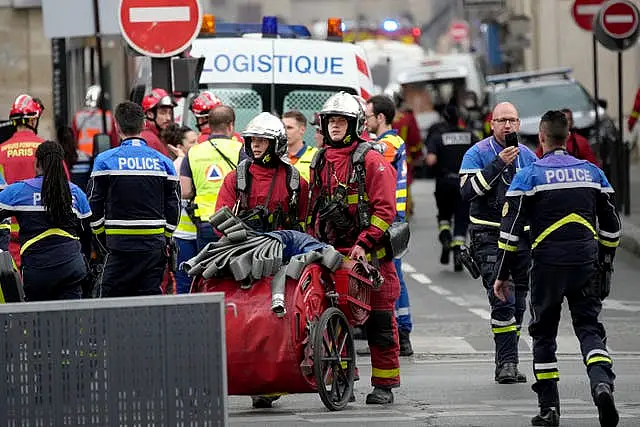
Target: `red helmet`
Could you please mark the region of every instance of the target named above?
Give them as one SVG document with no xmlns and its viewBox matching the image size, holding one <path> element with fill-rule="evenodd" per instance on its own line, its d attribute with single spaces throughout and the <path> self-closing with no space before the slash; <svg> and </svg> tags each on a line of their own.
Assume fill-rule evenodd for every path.
<svg viewBox="0 0 640 427">
<path fill-rule="evenodd" d="M 172 108 L 177 106 L 177 104 L 169 94 L 163 89 L 159 88 L 156 88 L 151 91 L 151 93 L 143 98 L 142 103 L 142 108 L 145 113 L 158 107 L 170 107 Z"/>
<path fill-rule="evenodd" d="M 39 118 L 43 112 L 44 108 L 41 102 L 33 98 L 27 94 L 21 94 L 16 99 L 12 105 L 9 115 L 9 119 L 14 120 L 35 118 Z"/>
<path fill-rule="evenodd" d="M 210 91 L 202 91 L 197 97 L 193 99 L 190 108 L 193 113 L 195 117 L 206 117 L 211 110 L 217 106 L 222 104 L 222 101 L 215 95 Z"/>
</svg>

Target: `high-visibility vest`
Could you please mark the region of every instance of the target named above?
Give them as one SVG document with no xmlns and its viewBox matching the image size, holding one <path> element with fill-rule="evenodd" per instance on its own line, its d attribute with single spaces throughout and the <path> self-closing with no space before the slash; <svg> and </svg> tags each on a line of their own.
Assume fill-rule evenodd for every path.
<svg viewBox="0 0 640 427">
<path fill-rule="evenodd" d="M 406 145 L 402 138 L 390 132 L 383 135 L 378 141 L 383 143 L 388 147 L 384 154 L 385 158 L 390 162 L 397 171 L 396 192 L 396 200 L 397 218 L 403 222 L 406 217 L 407 185 L 407 172 Z"/>
<path fill-rule="evenodd" d="M 306 149 L 302 156 L 291 162 L 294 167 L 299 171 L 301 176 L 308 182 L 310 178 L 310 166 L 313 159 L 318 150 L 316 147 L 306 146 Z"/>
<path fill-rule="evenodd" d="M 73 127 L 77 134 L 78 149 L 91 156 L 93 156 L 93 140 L 95 135 L 102 133 L 102 110 L 98 109 L 92 110 L 80 110 L 74 115 Z M 111 136 L 113 124 L 113 119 L 109 110 L 106 113 L 106 124 L 107 128 L 105 133 Z"/>
<path fill-rule="evenodd" d="M 194 201 L 196 205 L 195 214 L 201 221 L 207 221 L 214 214 L 218 194 L 226 175 L 237 167 L 243 144 L 231 139 L 216 138 L 201 143 L 191 148 L 187 156 L 195 189 L 195 196 Z"/>
</svg>

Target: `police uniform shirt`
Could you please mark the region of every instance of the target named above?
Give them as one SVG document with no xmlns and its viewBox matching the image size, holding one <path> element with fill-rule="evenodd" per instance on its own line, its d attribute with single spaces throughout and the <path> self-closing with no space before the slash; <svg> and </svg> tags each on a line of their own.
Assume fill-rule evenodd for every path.
<svg viewBox="0 0 640 427">
<path fill-rule="evenodd" d="M 427 138 L 427 147 L 428 153 L 436 154 L 439 176 L 446 176 L 453 173 L 457 177 L 464 154 L 470 147 L 478 141 L 472 132 L 454 127 L 447 129 L 440 133 L 436 131 Z"/>
<path fill-rule="evenodd" d="M 0 193 L 0 217 L 5 218 L 11 216 L 15 216 L 20 227 L 19 238 L 21 246 L 22 264 L 41 267 L 49 267 L 62 264 L 70 260 L 70 255 L 80 252 L 81 245 L 79 239 L 80 220 L 91 217 L 91 211 L 87 197 L 83 191 L 73 183 L 69 183 L 72 197 L 72 214 L 64 225 L 52 225 L 43 205 L 41 192 L 43 177 L 39 176 L 28 180 L 18 182 L 8 186 Z"/>
<path fill-rule="evenodd" d="M 499 247 L 499 280 L 508 277 L 509 254 L 515 253 L 524 222 L 528 220 L 531 226 L 532 254 L 535 261 L 558 265 L 579 265 L 595 262 L 600 251 L 614 251 L 619 242 L 621 225 L 615 206 L 614 191 L 603 172 L 590 162 L 576 159 L 561 149 L 547 154 L 539 161 L 517 173 L 507 193 L 507 200 L 503 208 Z"/>
</svg>

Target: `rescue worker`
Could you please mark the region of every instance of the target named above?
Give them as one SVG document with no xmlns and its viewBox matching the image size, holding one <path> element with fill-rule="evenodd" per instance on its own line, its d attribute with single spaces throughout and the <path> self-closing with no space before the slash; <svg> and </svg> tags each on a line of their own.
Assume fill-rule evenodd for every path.
<svg viewBox="0 0 640 427">
<path fill-rule="evenodd" d="M 209 125 L 212 132 L 208 140 L 192 147 L 182 163 L 180 171 L 180 183 L 183 199 L 193 201 L 187 209 L 192 214 L 197 230 L 197 241 L 198 251 L 202 250 L 206 244 L 218 240 L 208 219 L 215 213 L 216 200 L 225 176 L 235 169 L 241 159 L 242 143 L 231 139 L 234 130 L 235 114 L 231 107 L 224 105 L 219 105 L 211 110 L 209 114 Z"/>
<path fill-rule="evenodd" d="M 561 110 L 566 117 L 569 125 L 569 131 L 566 144 L 567 152 L 572 156 L 582 160 L 586 160 L 599 167 L 599 164 L 588 140 L 576 132 L 574 128 L 573 115 L 572 110 L 566 108 Z M 542 145 L 538 145 L 536 152 L 537 157 L 541 159 L 544 154 Z"/>
<path fill-rule="evenodd" d="M 27 94 L 20 94 L 10 108 L 9 118 L 16 130 L 12 137 L 0 145 L 0 171 L 6 184 L 12 184 L 19 181 L 35 177 L 36 149 L 45 140 L 37 135 L 39 120 L 45 108 L 40 101 Z M 20 268 L 20 247 L 18 234 L 19 225 L 13 217 L 10 224 L 11 231 L 9 246 L 9 250 L 18 268 Z M 6 232 L 7 224 L 0 224 L 0 233 Z"/>
<path fill-rule="evenodd" d="M 190 108 L 196 120 L 196 126 L 200 134 L 198 138 L 198 142 L 206 141 L 211 133 L 209 125 L 209 112 L 218 105 L 222 105 L 222 101 L 214 94 L 210 91 L 206 90 L 201 92 L 191 102 Z"/>
<path fill-rule="evenodd" d="M 400 386 L 398 329 L 394 313 L 395 302 L 401 291 L 395 268 L 381 243 L 385 233 L 396 217 L 396 173 L 382 155 L 360 139 L 364 126 L 365 119 L 364 112 L 355 97 L 345 92 L 340 92 L 328 98 L 319 115 L 323 131 L 325 148 L 317 154 L 311 167 L 310 200 L 307 222 L 311 233 L 322 241 L 339 248 L 352 259 L 371 259 L 385 280 L 380 289 L 371 295 L 372 310 L 366 326 L 372 364 L 372 384 L 375 390 L 366 397 L 366 404 L 389 404 L 395 400 L 391 389 Z"/>
<path fill-rule="evenodd" d="M 460 193 L 460 179 L 458 173 L 464 155 L 469 148 L 478 141 L 473 132 L 460 128 L 458 110 L 455 105 L 450 104 L 445 106 L 442 113 L 444 120 L 444 126 L 441 131 L 432 132 L 427 139 L 427 150 L 426 165 L 434 169 L 436 179 L 435 199 L 438 210 L 437 218 L 438 222 L 439 237 L 442 247 L 440 262 L 445 265 L 449 263 L 451 249 L 454 254 L 454 270 L 457 272 L 462 270 L 462 264 L 460 260 L 460 249 L 466 242 L 466 238 L 469 221 L 469 203 L 462 200 Z M 454 226 L 452 235 L 452 218 Z"/>
<path fill-rule="evenodd" d="M 312 159 L 319 149 L 306 144 L 303 139 L 306 129 L 307 121 L 304 115 L 298 111 L 288 111 L 283 114 L 282 119 L 287 135 L 287 145 L 288 157 L 290 164 L 294 165 L 304 179 L 308 182 L 310 173 L 310 166 Z"/>
<path fill-rule="evenodd" d="M 88 274 L 86 259 L 91 253 L 91 233 L 88 222 L 91 212 L 87 198 L 83 191 L 74 184 L 68 182 L 63 164 L 64 152 L 61 146 L 55 141 L 44 141 L 35 150 L 36 165 L 35 167 L 36 177 L 11 184 L 0 193 L 0 218 L 16 217 L 20 228 L 19 236 L 21 247 L 22 264 L 21 268 L 26 301 L 36 301 L 70 299 L 80 299 L 83 293 L 82 286 Z"/>
<path fill-rule="evenodd" d="M 614 191 L 603 172 L 592 163 L 575 158 L 567 152 L 566 142 L 569 131 L 568 121 L 563 111 L 547 111 L 542 117 L 539 127 L 539 140 L 544 152 L 542 160 L 520 170 L 515 176 L 508 190 L 501 225 L 496 280 L 493 287 L 495 295 L 504 302 L 509 296 L 508 276 L 515 263 L 515 251 L 525 223 L 531 223 L 532 248 L 531 293 L 531 322 L 528 329 L 533 341 L 533 368 L 536 380 L 532 388 L 537 394 L 540 411 L 532 420 L 533 426 L 558 426 L 560 419 L 560 401 L 558 391 L 559 372 L 556 356 L 556 339 L 563 300 L 567 299 L 576 336 L 579 342 L 590 383 L 591 394 L 598 409 L 601 427 L 617 426 L 619 419 L 613 396 L 615 374 L 612 369 L 612 360 L 607 350 L 605 329 L 598 319 L 603 301 L 609 295 L 613 259 L 620 239 L 621 223 L 615 206 Z"/>
<path fill-rule="evenodd" d="M 396 209 L 397 215 L 395 221 L 406 222 L 406 198 L 407 174 L 406 145 L 404 141 L 391 126 L 396 113 L 394 103 L 389 97 L 382 95 L 376 95 L 367 101 L 365 115 L 367 132 L 376 135 L 376 145 L 381 145 L 383 156 L 393 166 L 397 173 L 396 192 Z M 400 285 L 400 295 L 395 305 L 399 336 L 400 356 L 411 356 L 413 352 L 410 337 L 412 325 L 409 296 L 402 273 L 400 257 L 393 260 Z"/>
<path fill-rule="evenodd" d="M 406 108 L 402 109 L 398 108 L 392 123 L 392 128 L 396 130 L 399 136 L 405 141 L 406 147 L 407 167 L 408 165 L 407 176 L 407 217 L 413 216 L 413 206 L 411 196 L 411 186 L 414 176 L 414 170 L 420 165 L 423 160 L 423 152 L 424 146 L 423 141 L 420 136 L 420 131 L 412 111 Z"/>
<path fill-rule="evenodd" d="M 181 211 L 178 225 L 173 235 L 177 248 L 177 261 L 178 269 L 174 272 L 176 283 L 176 290 L 177 294 L 190 293 L 191 279 L 179 266 L 184 262 L 194 257 L 197 253 L 197 236 L 196 227 L 186 210 L 188 201 L 183 198 L 181 201 Z M 198 138 L 197 133 L 190 128 L 185 126 L 181 126 L 175 123 L 171 123 L 162 133 L 163 138 L 167 143 L 169 148 L 175 156 L 174 165 L 177 172 L 181 169 L 181 165 L 190 149 L 197 144 Z"/>
<path fill-rule="evenodd" d="M 107 253 L 101 285 L 101 297 L 113 297 L 161 294 L 161 285 L 167 261 L 167 248 L 178 221 L 180 209 L 180 193 L 176 171 L 170 159 L 149 147 L 141 136 L 145 117 L 143 110 L 139 105 L 126 100 L 115 108 L 115 117 L 122 140 L 120 146 L 103 152 L 96 157 L 89 184 L 89 197 L 92 211 L 91 226 L 99 241 L 101 251 L 106 247 Z"/>
<path fill-rule="evenodd" d="M 628 124 L 628 128 L 629 132 L 633 132 L 633 130 L 640 116 L 640 88 L 638 88 L 635 98 L 631 113 L 630 113 L 627 124 Z"/>
<path fill-rule="evenodd" d="M 316 148 L 321 149 L 324 145 L 324 137 L 322 133 L 322 128 L 320 124 L 320 121 L 319 114 L 315 112 L 312 120 L 310 124 L 314 127 L 314 140 Z"/>
<path fill-rule="evenodd" d="M 166 144 L 160 138 L 160 132 L 173 122 L 173 110 L 177 105 L 173 98 L 163 89 L 155 88 L 147 95 L 142 99 L 142 107 L 146 118 L 144 130 L 139 136 L 146 141 L 148 147 L 155 149 L 165 156 L 169 157 L 169 151 Z"/>
<path fill-rule="evenodd" d="M 75 113 L 72 122 L 72 131 L 79 150 L 89 157 L 94 157 L 94 142 L 93 140 L 95 135 L 105 133 L 109 135 L 111 142 L 111 147 L 116 147 L 119 143 L 119 139 L 113 117 L 110 111 L 105 111 L 107 129 L 103 131 L 103 119 L 102 121 L 103 110 L 99 108 L 102 91 L 100 85 L 91 85 L 87 90 L 84 108 Z"/>
<path fill-rule="evenodd" d="M 526 382 L 526 377 L 518 371 L 518 338 L 526 303 L 529 282 L 528 271 L 530 265 L 529 246 L 527 236 L 521 236 L 517 260 L 510 272 L 515 285 L 515 294 L 504 303 L 493 294 L 493 285 L 495 278 L 494 267 L 497 260 L 498 243 L 501 212 L 508 186 L 516 172 L 537 160 L 536 155 L 523 144 L 507 147 L 506 138 L 518 137 L 519 121 L 517 109 L 511 103 L 505 102 L 497 104 L 493 111 L 491 124 L 494 135 L 484 139 L 471 147 L 464 155 L 459 173 L 462 199 L 466 202 L 470 202 L 470 238 L 472 255 L 479 267 L 491 308 L 491 325 L 496 348 L 495 355 L 495 381 L 501 384 L 520 382 Z"/>
</svg>

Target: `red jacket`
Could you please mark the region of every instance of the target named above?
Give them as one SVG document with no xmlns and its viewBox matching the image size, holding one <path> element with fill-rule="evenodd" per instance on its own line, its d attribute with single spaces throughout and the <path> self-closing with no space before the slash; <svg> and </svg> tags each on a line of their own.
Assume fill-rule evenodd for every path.
<svg viewBox="0 0 640 427">
<path fill-rule="evenodd" d="M 628 121 L 628 128 L 630 132 L 632 131 L 640 115 L 640 88 L 639 88 L 636 94 L 633 106 L 633 108 L 630 114 Z"/>
<path fill-rule="evenodd" d="M 382 154 L 374 150 L 369 150 L 365 157 L 365 190 L 368 197 L 371 219 L 371 225 L 360 232 L 349 233 L 349 235 L 338 236 L 332 235 L 336 240 L 336 247 L 342 249 L 350 248 L 356 244 L 360 245 L 368 252 L 378 248 L 378 244 L 389 225 L 393 223 L 396 216 L 396 171 L 384 158 Z M 322 188 L 317 187 L 312 190 L 311 203 L 311 209 L 325 189 L 332 195 L 337 186 L 336 177 L 339 182 L 343 184 L 347 182 L 352 168 L 351 156 L 357 145 L 355 144 L 344 148 L 336 148 L 328 147 L 325 153 L 325 165 L 321 172 Z M 348 195 L 355 195 L 357 200 L 358 189 L 356 183 L 350 183 L 348 187 Z M 318 218 L 309 232 L 315 236 L 321 236 Z M 357 204 L 349 203 L 349 213 L 352 218 L 357 218 Z M 333 230 L 324 230 L 327 236 L 331 237 Z M 315 171 L 311 170 L 311 183 L 315 178 Z M 327 173 L 328 167 L 332 167 L 332 174 Z"/>
<path fill-rule="evenodd" d="M 12 137 L 0 145 L 0 168 L 7 184 L 12 184 L 18 181 L 33 178 L 35 175 L 35 166 L 36 160 L 35 155 L 37 147 L 45 140 L 43 139 L 30 130 L 22 130 L 16 132 Z"/>
<path fill-rule="evenodd" d="M 141 138 L 144 139 L 149 147 L 154 149 L 166 156 L 169 157 L 169 152 L 166 144 L 161 141 L 159 136 L 159 132 L 155 124 L 147 121 L 145 125 L 145 129 L 141 133 Z"/>
<path fill-rule="evenodd" d="M 567 152 L 571 155 L 579 159 L 586 160 L 599 167 L 599 163 L 596 158 L 587 139 L 580 135 L 574 132 L 571 132 L 567 140 Z M 542 148 L 539 144 L 536 151 L 536 155 L 540 158 L 543 156 Z"/>
<path fill-rule="evenodd" d="M 415 117 L 412 112 L 408 111 L 406 112 L 398 112 L 392 123 L 392 128 L 396 130 L 398 134 L 406 143 L 407 155 L 407 161 L 410 165 L 422 157 L 423 149 L 423 141 L 421 140 L 420 133 Z"/>
<path fill-rule="evenodd" d="M 249 166 L 249 172 L 251 176 L 250 192 L 248 200 L 249 210 L 258 206 L 264 206 L 272 181 L 274 174 L 277 173 L 276 180 L 267 208 L 270 212 L 274 212 L 279 205 L 284 213 L 288 213 L 290 197 L 287 185 L 287 175 L 284 167 L 272 168 L 267 168 L 254 163 Z M 226 175 L 217 197 L 216 206 L 216 211 L 226 206 L 233 210 L 235 204 L 237 199 L 236 184 L 237 174 L 235 170 Z M 309 186 L 306 180 L 301 177 L 300 182 L 300 193 L 298 203 L 298 218 L 299 222 L 304 222 L 308 197 Z"/>
</svg>

